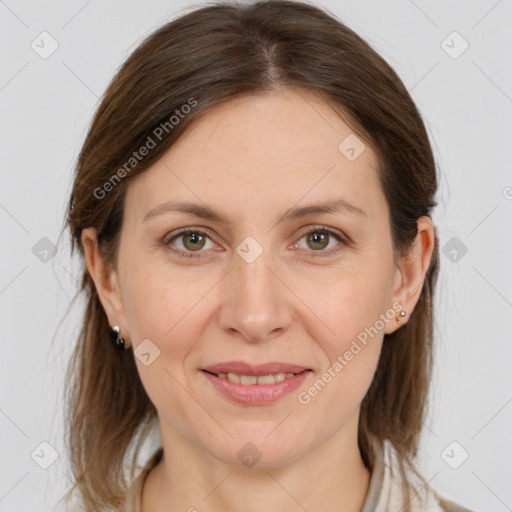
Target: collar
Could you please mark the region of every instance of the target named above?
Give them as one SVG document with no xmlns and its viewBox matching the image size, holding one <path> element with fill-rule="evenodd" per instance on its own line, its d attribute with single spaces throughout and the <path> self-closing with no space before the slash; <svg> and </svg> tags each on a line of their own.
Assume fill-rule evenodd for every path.
<svg viewBox="0 0 512 512">
<path fill-rule="evenodd" d="M 401 510 L 406 505 L 403 494 L 404 484 L 399 471 L 397 453 L 390 441 L 385 439 L 382 444 L 373 437 L 371 441 L 374 452 L 374 467 L 370 479 L 368 491 L 361 512 L 387 512 L 391 510 Z M 161 460 L 163 453 L 163 448 L 159 447 L 151 456 L 137 477 L 133 481 L 128 490 L 122 512 L 141 512 L 141 500 L 143 484 L 151 469 Z M 443 512 L 447 509 L 442 507 L 435 492 L 430 490 L 422 492 L 423 486 L 412 472 L 405 470 L 412 483 L 417 484 L 418 491 L 411 490 L 411 498 L 410 504 L 413 512 L 423 512 L 427 510 L 431 512 Z"/>
</svg>

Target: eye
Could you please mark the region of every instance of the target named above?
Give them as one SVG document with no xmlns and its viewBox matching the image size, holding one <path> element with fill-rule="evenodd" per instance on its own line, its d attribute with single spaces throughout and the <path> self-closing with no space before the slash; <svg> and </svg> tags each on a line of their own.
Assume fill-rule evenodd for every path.
<svg viewBox="0 0 512 512">
<path fill-rule="evenodd" d="M 170 238 L 164 241 L 164 245 L 179 256 L 191 258 L 200 256 L 200 254 L 193 254 L 196 252 L 201 252 L 201 249 L 205 247 L 207 239 L 213 244 L 209 236 L 208 232 L 203 230 L 190 228 L 187 228 L 180 231 Z M 170 243 L 178 239 L 182 239 L 181 244 L 184 249 L 177 249 Z"/>
<path fill-rule="evenodd" d="M 345 241 L 342 236 L 335 232 L 324 227 L 314 227 L 303 233 L 299 241 L 305 238 L 306 240 L 307 248 L 312 248 L 310 256 L 316 257 L 319 256 L 329 256 L 341 250 L 345 246 L 349 245 L 348 241 Z M 329 245 L 333 238 L 339 242 L 334 250 L 324 250 Z M 296 248 L 300 245 L 296 243 L 292 247 Z M 315 252 L 322 254 L 314 254 Z"/>
<path fill-rule="evenodd" d="M 184 228 L 169 238 L 165 239 L 163 243 L 167 248 L 180 257 L 188 258 L 201 257 L 200 252 L 205 252 L 201 250 L 215 247 L 208 230 L 191 228 Z M 299 241 L 305 238 L 307 246 L 312 250 L 306 251 L 312 253 L 307 256 L 330 256 L 339 251 L 345 246 L 350 246 L 349 242 L 336 232 L 324 227 L 314 227 L 303 233 Z M 332 239 L 339 241 L 337 247 L 328 251 L 323 249 L 329 246 Z M 291 246 L 294 248 L 301 248 L 298 242 Z M 177 240 L 181 241 L 177 244 L 172 243 Z M 208 241 L 213 245 L 209 247 L 207 245 Z"/>
</svg>

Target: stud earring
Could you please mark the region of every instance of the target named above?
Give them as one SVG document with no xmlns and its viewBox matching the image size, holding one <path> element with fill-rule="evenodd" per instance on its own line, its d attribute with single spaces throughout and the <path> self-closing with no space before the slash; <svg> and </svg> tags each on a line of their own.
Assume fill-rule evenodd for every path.
<svg viewBox="0 0 512 512">
<path fill-rule="evenodd" d="M 406 316 L 406 312 L 401 310 L 400 315 L 402 318 Z M 400 324 L 404 323 L 398 318 L 396 318 L 396 322 L 399 324 Z"/>
</svg>

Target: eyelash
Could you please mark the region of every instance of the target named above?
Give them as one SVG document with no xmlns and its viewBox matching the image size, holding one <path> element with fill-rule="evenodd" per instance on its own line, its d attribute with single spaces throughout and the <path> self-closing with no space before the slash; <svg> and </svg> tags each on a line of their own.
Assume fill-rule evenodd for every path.
<svg viewBox="0 0 512 512">
<path fill-rule="evenodd" d="M 302 233 L 299 239 L 299 241 L 310 233 L 319 233 L 326 234 L 333 237 L 340 242 L 340 247 L 333 250 L 325 251 L 312 251 L 311 257 L 326 257 L 337 253 L 345 247 L 351 246 L 351 242 L 343 238 L 335 232 L 323 226 L 321 227 L 314 227 Z M 198 255 L 191 251 L 184 251 L 173 248 L 172 244 L 170 243 L 184 235 L 193 233 L 194 234 L 206 235 L 211 241 L 210 231 L 204 229 L 184 228 L 169 239 L 163 242 L 168 249 L 178 256 L 184 258 L 193 258 L 200 257 L 200 253 L 205 251 L 197 251 Z M 319 252 L 321 254 L 315 254 L 315 252 Z"/>
</svg>

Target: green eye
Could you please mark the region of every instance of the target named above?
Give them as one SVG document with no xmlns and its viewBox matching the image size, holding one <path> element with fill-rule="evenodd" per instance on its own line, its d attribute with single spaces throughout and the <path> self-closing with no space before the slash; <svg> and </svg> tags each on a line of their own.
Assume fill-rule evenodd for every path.
<svg viewBox="0 0 512 512">
<path fill-rule="evenodd" d="M 199 254 L 194 254 L 194 252 L 201 252 L 201 249 L 205 246 L 206 240 L 210 238 L 206 232 L 204 231 L 187 228 L 177 233 L 164 244 L 179 256 L 184 257 L 199 257 Z M 177 249 L 173 248 L 171 243 L 179 238 L 183 238 L 182 244 L 185 250 Z"/>
<path fill-rule="evenodd" d="M 306 238 L 306 245 L 313 251 L 309 251 L 313 257 L 320 256 L 329 256 L 339 251 L 344 246 L 348 244 L 342 237 L 335 232 L 325 228 L 314 227 L 303 234 L 300 239 Z M 339 242 L 338 247 L 333 250 L 324 250 L 329 244 L 331 238 L 333 238 Z M 298 247 L 298 243 L 293 246 Z M 320 254 L 313 254 L 318 253 Z"/>
<path fill-rule="evenodd" d="M 164 242 L 164 245 L 180 257 L 189 258 L 200 257 L 203 248 L 208 248 L 206 245 L 208 240 L 213 244 L 211 239 L 210 232 L 202 229 L 185 228 L 180 231 Z M 309 256 L 329 256 L 336 253 L 349 243 L 337 233 L 324 227 L 314 227 L 303 233 L 299 240 L 306 238 L 307 248 L 311 249 Z M 336 249 L 326 250 L 324 249 L 329 246 L 331 239 L 336 239 L 338 242 Z M 184 249 L 176 248 L 173 242 L 182 238 L 181 244 Z M 298 249 L 298 242 L 292 246 Z"/>
</svg>

